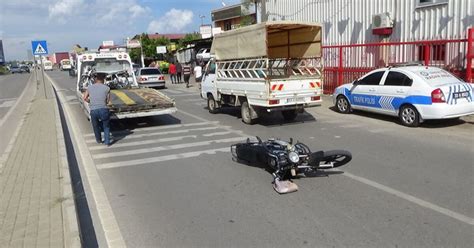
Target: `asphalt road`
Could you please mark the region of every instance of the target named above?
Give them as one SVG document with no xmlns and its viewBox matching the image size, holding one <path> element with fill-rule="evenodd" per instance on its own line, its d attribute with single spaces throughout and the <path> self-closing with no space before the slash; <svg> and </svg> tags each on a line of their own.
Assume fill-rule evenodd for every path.
<svg viewBox="0 0 474 248">
<path fill-rule="evenodd" d="M 310 109 L 291 123 L 286 123 L 278 116 L 267 116 L 261 124 L 250 126 L 241 123 L 237 109 L 227 109 L 213 116 L 205 108 L 205 101 L 200 99 L 196 88 L 185 89 L 183 85 L 170 85 L 163 92 L 176 99 L 178 110 L 177 114 L 114 122 L 112 128 L 116 142 L 109 148 L 95 144 L 91 128 L 75 97 L 75 81 L 64 72 L 47 72 L 59 86 L 59 93 L 66 97 L 88 149 L 92 156 L 124 240 L 129 247 L 413 247 L 471 247 L 473 243 L 474 207 L 473 187 L 474 135 L 472 117 L 456 121 L 434 121 L 417 128 L 407 128 L 398 124 L 395 118 L 362 113 L 342 115 L 332 111 L 329 97 L 322 107 Z M 276 137 L 287 139 L 291 137 L 304 142 L 314 150 L 345 149 L 351 151 L 354 157 L 351 163 L 330 175 L 295 180 L 299 187 L 299 192 L 279 196 L 271 187 L 272 176 L 262 169 L 233 162 L 229 150 L 230 145 L 255 134 L 263 138 Z"/>
<path fill-rule="evenodd" d="M 0 76 L 0 151 L 0 165 L 6 157 L 4 156 L 8 146 L 13 139 L 20 122 L 25 113 L 29 101 L 33 98 L 35 90 L 34 85 L 35 82 L 29 80 L 33 74 L 25 73 L 21 74 L 9 74 Z M 30 83 L 30 87 L 26 87 L 29 81 Z M 0 167 L 0 173 L 1 171 L 1 165 Z"/>
<path fill-rule="evenodd" d="M 30 76 L 30 73 L 24 73 L 22 74 L 11 74 L 0 76 L 0 120 L 4 117 L 10 109 L 15 103 L 21 94 L 25 87 Z"/>
</svg>

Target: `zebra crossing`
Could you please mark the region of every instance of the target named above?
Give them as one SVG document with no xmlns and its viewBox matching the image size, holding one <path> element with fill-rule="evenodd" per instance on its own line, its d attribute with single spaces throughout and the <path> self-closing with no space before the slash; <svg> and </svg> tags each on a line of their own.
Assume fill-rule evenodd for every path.
<svg viewBox="0 0 474 248">
<path fill-rule="evenodd" d="M 234 130 L 229 126 L 224 126 L 215 121 L 209 121 L 205 122 L 200 122 L 149 127 L 140 128 L 135 130 L 124 130 L 111 133 L 115 142 L 109 147 L 96 143 L 93 133 L 84 134 L 84 139 L 88 146 L 89 151 L 98 169 L 108 169 L 122 167 L 141 165 L 155 166 L 174 160 L 186 159 L 203 156 L 214 156 L 220 153 L 226 153 L 230 152 L 230 145 L 235 143 L 244 141 L 248 137 L 238 130 Z"/>
</svg>

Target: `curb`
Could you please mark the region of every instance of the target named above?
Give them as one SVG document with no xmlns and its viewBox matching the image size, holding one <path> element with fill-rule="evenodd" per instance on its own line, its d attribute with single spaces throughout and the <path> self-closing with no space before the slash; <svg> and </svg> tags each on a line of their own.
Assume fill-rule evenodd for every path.
<svg viewBox="0 0 474 248">
<path fill-rule="evenodd" d="M 98 216 L 98 223 L 93 220 L 94 224 L 100 224 L 104 235 L 106 246 L 111 247 L 126 247 L 126 245 L 120 230 L 111 206 L 109 202 L 99 174 L 86 145 L 78 131 L 79 129 L 76 124 L 75 119 L 72 115 L 66 100 L 63 95 L 59 94 L 57 96 L 59 103 L 63 106 L 63 110 L 71 136 L 76 151 L 81 151 L 78 155 L 82 163 L 81 165 L 85 172 L 83 177 L 87 182 L 89 186 L 94 206 Z M 57 85 L 47 73 L 44 77 L 48 78 L 54 89 L 58 89 Z M 96 228 L 96 236 L 98 231 Z M 104 246 L 99 243 L 99 246 Z"/>
<path fill-rule="evenodd" d="M 63 228 L 64 232 L 64 247 L 81 247 L 81 242 L 79 230 L 79 226 L 77 212 L 74 199 L 74 195 L 72 189 L 72 184 L 67 157 L 63 128 L 60 117 L 58 101 L 55 88 L 53 88 L 51 80 L 49 79 L 51 86 L 51 90 L 54 97 L 55 110 L 58 153 L 60 165 L 59 173 L 61 178 L 62 186 L 62 196 L 64 200 L 61 205 L 62 205 Z"/>
<path fill-rule="evenodd" d="M 32 104 L 32 100 L 34 100 L 37 91 L 37 87 L 32 87 L 34 88 L 33 90 L 32 99 L 28 101 L 27 106 L 25 110 L 25 112 L 19 121 L 18 125 L 14 132 L 13 136 L 11 137 L 9 142 L 4 152 L 0 158 L 0 174 L 2 174 L 4 165 L 8 159 L 14 144 L 25 121 L 27 115 L 26 115 L 30 110 Z M 25 95 L 28 89 L 25 89 L 20 96 L 14 106 L 12 106 L 10 110 L 5 116 L 4 120 L 6 120 L 9 114 L 11 114 L 20 102 L 24 100 Z M 31 74 L 27 84 L 25 87 L 30 87 L 34 85 L 33 82 L 33 74 Z M 4 125 L 3 124 L 2 122 L 0 126 Z"/>
</svg>

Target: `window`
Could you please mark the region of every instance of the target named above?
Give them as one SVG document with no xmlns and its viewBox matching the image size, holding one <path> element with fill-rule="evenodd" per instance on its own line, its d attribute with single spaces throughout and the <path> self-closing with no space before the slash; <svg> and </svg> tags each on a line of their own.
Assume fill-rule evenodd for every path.
<svg viewBox="0 0 474 248">
<path fill-rule="evenodd" d="M 141 69 L 141 70 L 140 74 L 143 75 L 152 75 L 161 74 L 161 72 L 157 69 Z"/>
<path fill-rule="evenodd" d="M 385 80 L 384 85 L 391 86 L 410 86 L 412 85 L 412 81 L 409 77 L 402 73 L 394 71 L 390 71 L 388 74 L 386 79 Z"/>
<path fill-rule="evenodd" d="M 386 71 L 380 71 L 373 73 L 367 76 L 360 80 L 359 81 L 359 85 L 379 85 L 381 79 L 385 72 Z"/>
</svg>

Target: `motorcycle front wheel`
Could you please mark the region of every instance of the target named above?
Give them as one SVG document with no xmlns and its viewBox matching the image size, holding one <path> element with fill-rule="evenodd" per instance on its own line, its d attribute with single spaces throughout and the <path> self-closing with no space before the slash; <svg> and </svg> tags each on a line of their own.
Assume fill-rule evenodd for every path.
<svg viewBox="0 0 474 248">
<path fill-rule="evenodd" d="M 333 164 L 333 168 L 342 166 L 346 164 L 352 160 L 352 155 L 349 151 L 341 150 L 331 150 L 329 151 L 324 151 L 324 155 L 322 159 L 320 160 L 320 164 L 323 163 L 327 163 L 332 162 Z"/>
</svg>

